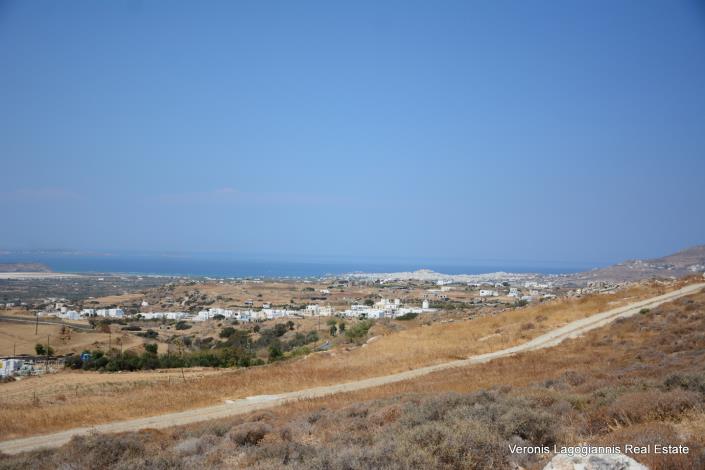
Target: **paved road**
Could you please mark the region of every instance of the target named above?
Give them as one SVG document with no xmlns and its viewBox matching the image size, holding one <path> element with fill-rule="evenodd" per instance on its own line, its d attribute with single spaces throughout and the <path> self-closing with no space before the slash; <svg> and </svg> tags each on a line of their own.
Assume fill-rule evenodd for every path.
<svg viewBox="0 0 705 470">
<path fill-rule="evenodd" d="M 490 353 L 470 357 L 466 359 L 411 370 L 400 373 L 339 384 L 312 388 L 275 395 L 261 395 L 233 401 L 228 400 L 223 404 L 150 417 L 110 423 L 88 427 L 76 428 L 56 433 L 0 442 L 0 452 L 12 454 L 44 448 L 58 447 L 69 441 L 73 436 L 87 434 L 92 431 L 107 433 L 134 431 L 147 428 L 164 428 L 237 415 L 260 409 L 272 407 L 291 401 L 365 389 L 411 379 L 431 373 L 449 369 L 483 363 L 520 353 L 554 346 L 569 338 L 577 337 L 593 329 L 601 327 L 617 319 L 634 315 L 644 308 L 654 308 L 664 303 L 696 292 L 705 287 L 705 283 L 690 285 L 676 291 L 597 314 L 567 324 L 520 345 Z"/>
</svg>

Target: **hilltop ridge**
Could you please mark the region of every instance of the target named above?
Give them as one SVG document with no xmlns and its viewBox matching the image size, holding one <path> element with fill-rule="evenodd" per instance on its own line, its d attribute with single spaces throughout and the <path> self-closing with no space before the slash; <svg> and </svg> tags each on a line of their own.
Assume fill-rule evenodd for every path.
<svg viewBox="0 0 705 470">
<path fill-rule="evenodd" d="M 628 260 L 605 268 L 601 268 L 574 275 L 576 282 L 604 281 L 621 282 L 653 278 L 666 278 L 673 279 L 687 275 L 705 271 L 705 245 L 697 245 L 666 256 L 652 259 L 640 259 Z"/>
</svg>

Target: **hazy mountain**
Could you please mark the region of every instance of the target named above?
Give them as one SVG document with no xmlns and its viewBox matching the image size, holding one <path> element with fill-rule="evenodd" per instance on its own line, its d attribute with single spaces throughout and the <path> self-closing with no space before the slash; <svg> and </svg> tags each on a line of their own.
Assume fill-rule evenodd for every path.
<svg viewBox="0 0 705 470">
<path fill-rule="evenodd" d="M 629 260 L 607 267 L 574 275 L 575 281 L 586 281 L 601 280 L 618 282 L 652 278 L 676 278 L 686 275 L 705 271 L 705 245 L 698 245 L 661 258 L 641 260 Z"/>
</svg>

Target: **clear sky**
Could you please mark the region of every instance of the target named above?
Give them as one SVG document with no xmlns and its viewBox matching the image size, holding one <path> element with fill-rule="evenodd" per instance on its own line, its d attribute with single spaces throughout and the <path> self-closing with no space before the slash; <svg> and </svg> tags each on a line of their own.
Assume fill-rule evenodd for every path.
<svg viewBox="0 0 705 470">
<path fill-rule="evenodd" d="M 115 1 L 111 2 L 0 1 L 0 249 L 32 249 L 226 251 L 248 255 L 390 257 L 456 260 L 483 259 L 579 261 L 601 262 L 660 255 L 705 241 L 705 7 L 698 1 L 355 1 L 344 2 L 268 1 L 234 2 Z"/>
</svg>

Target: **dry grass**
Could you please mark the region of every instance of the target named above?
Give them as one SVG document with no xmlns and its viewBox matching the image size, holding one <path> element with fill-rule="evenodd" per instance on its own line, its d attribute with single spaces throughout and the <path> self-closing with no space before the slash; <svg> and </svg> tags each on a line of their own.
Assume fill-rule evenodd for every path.
<svg viewBox="0 0 705 470">
<path fill-rule="evenodd" d="M 0 355 L 25 354 L 35 355 L 35 346 L 38 342 L 47 345 L 47 336 L 50 336 L 49 343 L 54 350 L 56 354 L 65 354 L 70 352 L 79 353 L 85 349 L 95 349 L 96 345 L 107 347 L 109 341 L 108 334 L 95 331 L 87 332 L 79 330 L 71 330 L 70 335 L 62 334 L 62 325 L 39 324 L 35 335 L 35 325 L 31 323 L 0 322 Z M 112 336 L 113 346 L 118 345 L 117 341 L 122 341 L 123 349 L 130 349 L 141 345 L 144 341 L 137 336 L 121 332 L 116 326 Z"/>
<path fill-rule="evenodd" d="M 310 303 L 310 296 L 321 296 L 320 290 L 328 287 L 328 283 L 308 283 L 292 281 L 284 282 L 270 280 L 262 283 L 248 282 L 211 282 L 194 285 L 177 285 L 170 289 L 162 288 L 149 289 L 143 293 L 137 294 L 133 293 L 103 297 L 94 299 L 97 305 L 126 304 L 148 299 L 150 305 L 145 311 L 160 310 L 160 303 L 168 298 L 175 300 L 186 298 L 196 293 L 204 295 L 215 302 L 211 306 L 228 307 L 243 306 L 246 300 L 252 300 L 255 306 L 261 306 L 264 302 L 276 305 L 285 305 L 290 303 L 292 299 L 297 303 L 302 304 Z M 371 286 L 353 286 L 342 289 L 334 289 L 328 294 L 326 303 L 337 306 L 348 305 L 353 298 L 361 298 L 380 293 L 379 289 Z M 410 291 L 385 290 L 385 294 L 391 294 L 403 297 L 422 298 L 423 289 L 415 289 Z M 308 288 L 314 289 L 313 291 L 303 290 Z"/>
<path fill-rule="evenodd" d="M 500 349 L 522 342 L 575 319 L 664 292 L 665 288 L 658 283 L 635 287 L 610 295 L 597 295 L 574 300 L 563 300 L 505 312 L 500 315 L 459 322 L 417 327 L 386 335 L 368 345 L 350 350 L 339 349 L 332 352 L 315 354 L 298 360 L 261 367 L 228 371 L 187 382 L 139 381 L 115 387 L 101 387 L 100 391 L 80 392 L 58 399 L 54 392 L 45 390 L 41 378 L 37 379 L 34 386 L 41 399 L 38 405 L 29 406 L 33 398 L 27 395 L 25 404 L 0 398 L 0 438 L 5 439 L 112 421 L 159 414 L 218 403 L 225 399 L 240 398 L 252 395 L 277 393 L 383 375 Z M 535 377 L 542 365 L 538 362 L 526 364 L 524 378 Z M 486 377 L 499 377 L 503 368 L 514 359 L 499 362 Z M 403 392 L 407 384 L 396 384 L 389 389 Z M 526 330 L 521 327 L 531 321 L 536 327 Z M 444 390 L 453 384 L 444 378 Z M 423 382 L 432 386 L 434 378 L 430 377 Z M 499 334 L 484 341 L 477 340 L 493 334 Z M 373 328 L 373 335 L 383 327 Z M 670 287 L 674 289 L 682 285 L 676 284 Z"/>
<path fill-rule="evenodd" d="M 514 463 L 530 469 L 542 468 L 547 458 L 509 456 L 507 442 L 523 442 L 528 445 L 573 445 L 582 441 L 598 445 L 649 444 L 690 445 L 691 453 L 684 456 L 632 455 L 653 470 L 702 468 L 705 443 L 705 334 L 705 291 L 592 332 L 548 350 L 527 353 L 486 364 L 435 373 L 422 378 L 361 391 L 294 403 L 267 411 L 170 430 L 77 438 L 60 450 L 4 459 L 0 465 L 9 468 L 54 468 L 70 463 L 96 468 L 175 468 L 201 466 L 212 468 L 279 468 L 286 465 L 296 468 L 511 468 Z"/>
</svg>

